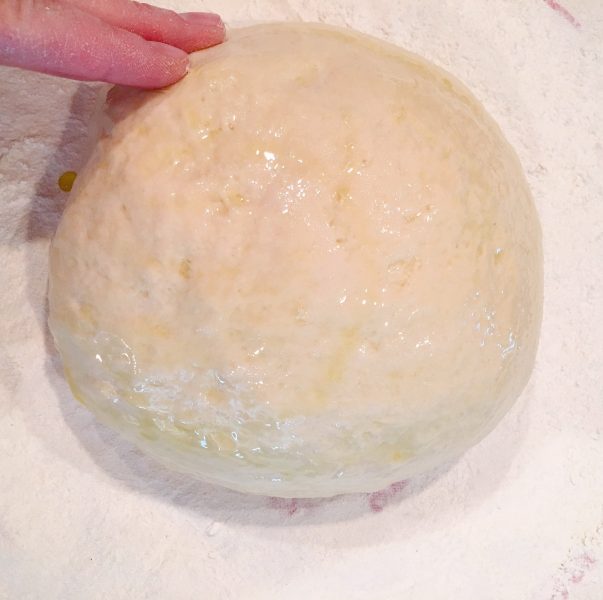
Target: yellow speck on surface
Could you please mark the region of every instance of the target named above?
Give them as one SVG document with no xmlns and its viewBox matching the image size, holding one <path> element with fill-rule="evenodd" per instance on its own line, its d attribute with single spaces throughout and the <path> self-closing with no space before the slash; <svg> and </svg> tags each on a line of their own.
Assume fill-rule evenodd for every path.
<svg viewBox="0 0 603 600">
<path fill-rule="evenodd" d="M 337 204 L 341 206 L 345 204 L 350 198 L 350 192 L 348 186 L 340 186 L 336 191 L 335 196 L 335 200 Z"/>
<path fill-rule="evenodd" d="M 190 279 L 191 273 L 191 260 L 187 258 L 187 259 L 182 260 L 180 264 L 179 271 L 180 276 L 185 279 Z"/>
<path fill-rule="evenodd" d="M 404 287 L 408 282 L 413 274 L 421 267 L 421 260 L 414 256 L 407 259 L 402 259 L 389 264 L 387 268 L 388 273 L 390 273 L 395 281 L 400 287 Z"/>
<path fill-rule="evenodd" d="M 148 329 L 155 335 L 161 338 L 169 337 L 168 336 L 170 332 L 169 328 L 165 325 L 160 323 L 152 323 Z"/>
<path fill-rule="evenodd" d="M 394 118 L 396 123 L 402 123 L 405 119 L 407 114 L 406 109 L 402 106 L 401 106 L 394 111 Z"/>
<path fill-rule="evenodd" d="M 320 402 L 325 402 L 328 397 L 330 390 L 341 381 L 348 366 L 354 350 L 358 343 L 358 328 L 352 327 L 343 331 L 340 336 L 339 343 L 334 352 L 328 359 L 324 374 L 315 390 L 314 396 Z"/>
<path fill-rule="evenodd" d="M 410 453 L 402 450 L 398 450 L 400 451 L 395 451 L 392 453 L 392 457 L 391 457 L 393 462 L 402 462 L 409 459 L 411 455 Z"/>
<path fill-rule="evenodd" d="M 64 192 L 70 192 L 77 176 L 77 173 L 74 171 L 67 171 L 62 173 L 58 179 L 58 185 L 60 189 Z"/>
<path fill-rule="evenodd" d="M 223 390 L 213 387 L 206 392 L 206 397 L 208 401 L 215 405 L 225 404 L 227 402 L 227 398 L 225 393 Z"/>
</svg>

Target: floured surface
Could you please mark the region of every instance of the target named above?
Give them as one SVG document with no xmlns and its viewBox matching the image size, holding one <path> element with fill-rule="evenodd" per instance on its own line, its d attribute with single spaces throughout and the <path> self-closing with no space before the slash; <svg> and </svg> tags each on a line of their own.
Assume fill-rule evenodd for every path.
<svg viewBox="0 0 603 600">
<path fill-rule="evenodd" d="M 344 590 L 347 597 L 473 598 L 596 599 L 601 585 L 603 552 L 601 398 L 602 283 L 599 263 L 603 253 L 600 164 L 603 157 L 597 129 L 601 114 L 603 84 L 596 59 L 603 32 L 601 9 L 567 4 L 579 27 L 547 2 L 532 1 L 519 9 L 500 2 L 483 14 L 474 4 L 418 2 L 407 5 L 356 3 L 355 7 L 281 2 L 263 11 L 260 4 L 232 2 L 222 8 L 226 20 L 302 18 L 353 27 L 393 41 L 445 67 L 467 84 L 491 112 L 519 154 L 531 186 L 543 225 L 545 256 L 545 315 L 536 371 L 519 404 L 490 436 L 455 464 L 435 474 L 367 496 L 347 496 L 324 502 L 250 498 L 202 485 L 164 471 L 101 426 L 71 398 L 59 373 L 43 328 L 47 244 L 62 197 L 55 186 L 61 171 L 80 167 L 82 122 L 90 116 L 95 99 L 85 86 L 7 71 L 2 73 L 0 176 L 3 278 L 0 431 L 0 470 L 4 476 L 0 499 L 0 597 L 195 597 L 202 591 L 212 597 L 334 597 Z M 178 7 L 190 11 L 194 3 L 182 3 Z"/>
</svg>

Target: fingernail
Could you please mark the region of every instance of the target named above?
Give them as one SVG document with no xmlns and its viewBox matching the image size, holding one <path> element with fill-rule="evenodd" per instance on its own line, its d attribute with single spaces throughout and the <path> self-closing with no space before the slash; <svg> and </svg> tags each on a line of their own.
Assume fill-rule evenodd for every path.
<svg viewBox="0 0 603 600">
<path fill-rule="evenodd" d="M 197 12 L 190 12 L 188 13 L 181 13 L 180 16 L 183 20 L 192 25 L 197 26 L 204 26 L 208 28 L 224 29 L 224 24 L 221 18 L 218 14 Z"/>
</svg>

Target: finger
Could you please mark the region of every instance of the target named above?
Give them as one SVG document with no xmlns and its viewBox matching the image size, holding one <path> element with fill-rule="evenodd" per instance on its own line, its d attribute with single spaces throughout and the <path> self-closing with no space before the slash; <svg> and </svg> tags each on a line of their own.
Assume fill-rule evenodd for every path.
<svg viewBox="0 0 603 600">
<path fill-rule="evenodd" d="M 71 6 L 55 0 L 8 1 L 0 5 L 0 63 L 81 80 L 110 82 L 145 88 L 165 87 L 185 76 L 188 66 L 188 55 L 181 50 L 155 41 L 146 41 L 134 34 L 109 25 L 95 16 Z"/>
<path fill-rule="evenodd" d="M 221 43 L 224 39 L 225 31 L 223 22 L 218 15 L 211 13 L 193 13 L 179 14 L 175 12 L 128 0 L 69 0 L 70 4 L 97 16 L 109 24 L 135 33 L 148 40 L 157 41 L 178 47 L 187 52 L 191 52 Z"/>
</svg>

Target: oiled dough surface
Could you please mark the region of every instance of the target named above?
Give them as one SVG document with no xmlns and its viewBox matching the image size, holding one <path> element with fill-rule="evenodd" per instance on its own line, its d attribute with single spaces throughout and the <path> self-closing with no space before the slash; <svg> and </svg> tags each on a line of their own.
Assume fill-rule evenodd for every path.
<svg viewBox="0 0 603 600">
<path fill-rule="evenodd" d="M 352 33 L 311 25 L 266 25 L 231 32 L 228 43 L 193 56 L 193 70 L 180 84 L 158 92 L 113 90 L 106 130 L 86 170 L 80 174 L 51 249 L 50 322 L 74 394 L 101 417 L 171 466 L 238 490 L 281 496 L 326 496 L 344 492 L 375 490 L 452 458 L 488 433 L 524 387 L 533 363 L 541 317 L 542 269 L 539 225 L 518 159 L 493 122 L 467 90 L 448 74 L 395 47 Z"/>
</svg>

